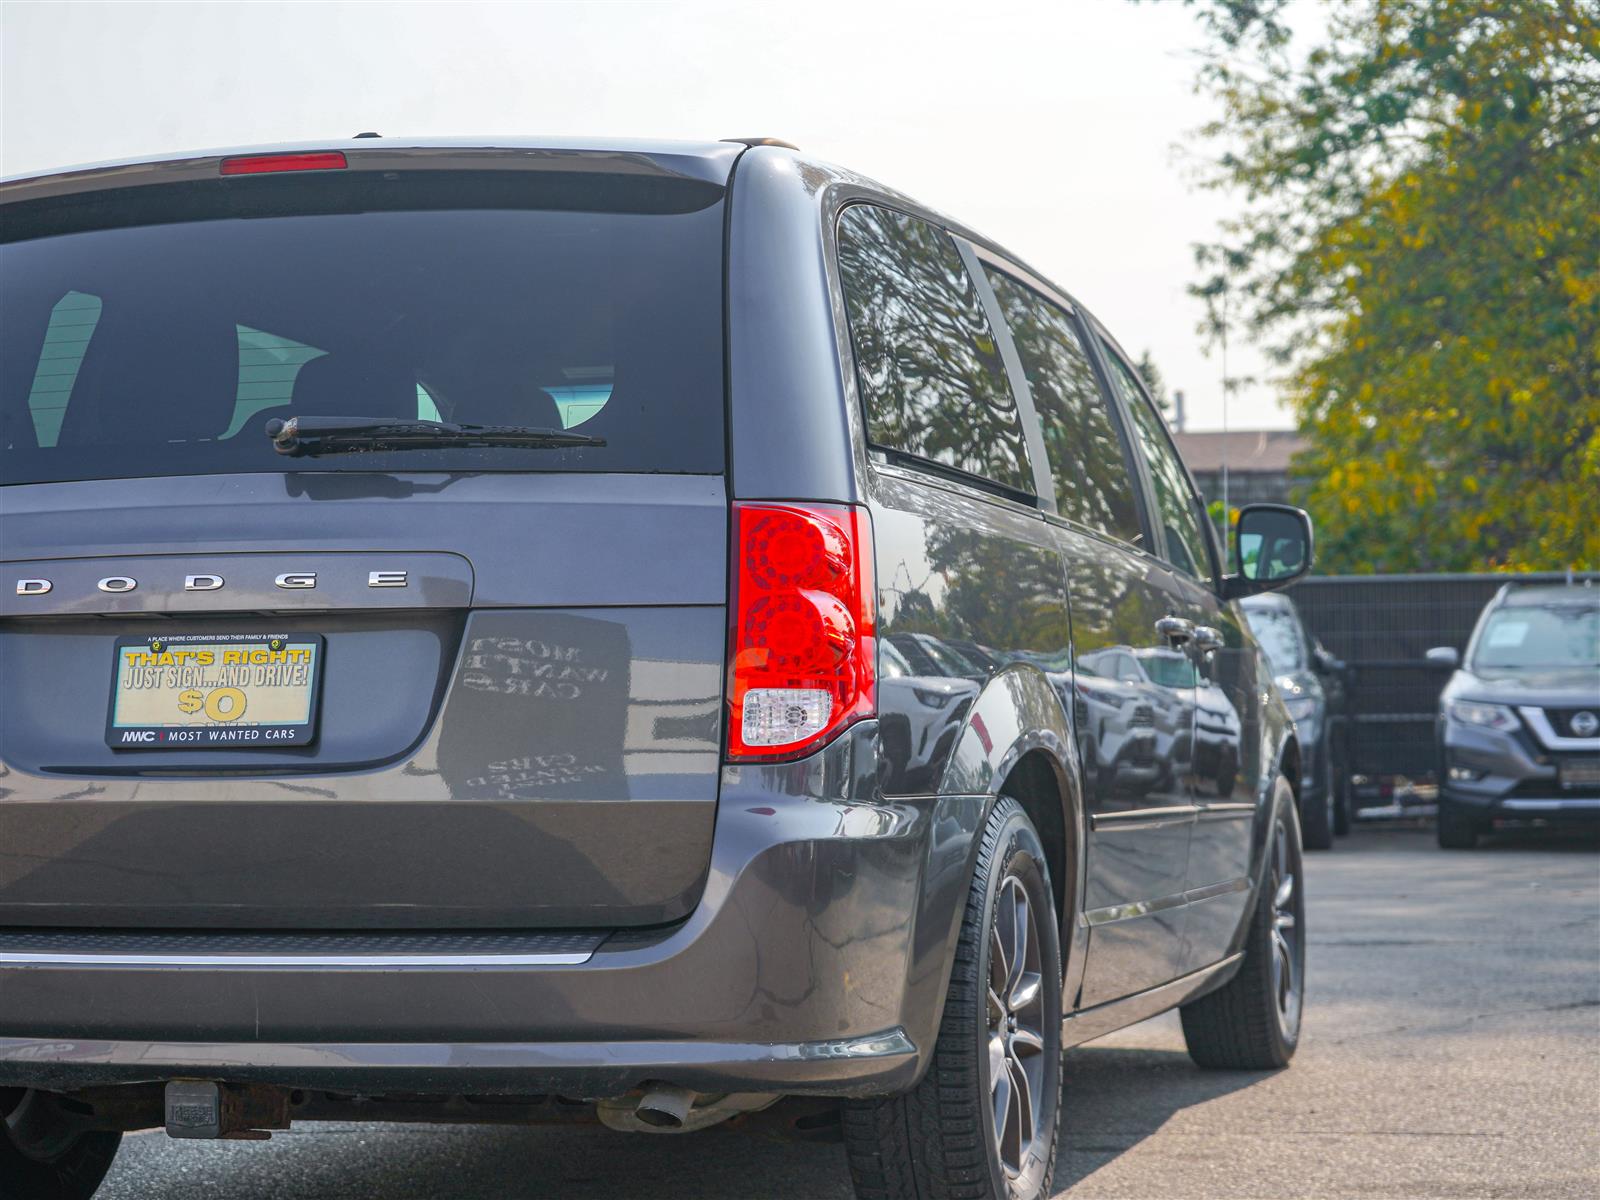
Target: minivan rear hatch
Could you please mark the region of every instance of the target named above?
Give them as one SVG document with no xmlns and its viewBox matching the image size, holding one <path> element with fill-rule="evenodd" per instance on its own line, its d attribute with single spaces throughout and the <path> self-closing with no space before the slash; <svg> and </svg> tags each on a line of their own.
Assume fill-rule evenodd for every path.
<svg viewBox="0 0 1600 1200">
<path fill-rule="evenodd" d="M 674 921 L 694 906 L 709 862 L 718 773 L 726 595 L 722 256 L 724 186 L 734 147 L 686 158 L 619 152 L 405 150 L 349 151 L 345 168 L 223 175 L 219 160 L 189 160 L 156 184 L 7 185 L 0 264 L 0 562 L 0 926 L 251 928 L 613 927 Z M 325 416 L 389 433 L 285 450 L 266 435 L 268 423 Z"/>
</svg>

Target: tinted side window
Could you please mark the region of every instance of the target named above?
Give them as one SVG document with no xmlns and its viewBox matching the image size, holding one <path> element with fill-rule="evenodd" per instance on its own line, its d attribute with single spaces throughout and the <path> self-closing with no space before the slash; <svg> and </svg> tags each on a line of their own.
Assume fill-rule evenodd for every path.
<svg viewBox="0 0 1600 1200">
<path fill-rule="evenodd" d="M 1167 437 L 1160 418 L 1143 395 L 1131 372 L 1114 351 L 1106 347 L 1113 379 L 1131 415 L 1138 442 L 1148 465 L 1154 489 L 1154 499 L 1166 536 L 1168 556 L 1175 566 L 1198 578 L 1209 578 L 1211 574 L 1210 559 L 1201 516 L 1181 462 Z"/>
<path fill-rule="evenodd" d="M 1046 451 L 1053 473 L 1059 514 L 1080 524 L 1137 545 L 1143 539 L 1133 481 L 1123 444 L 1071 317 L 1059 306 L 1000 272 L 987 273 L 1012 336 L 1038 412 Z"/>
<path fill-rule="evenodd" d="M 870 439 L 876 445 L 926 458 L 1031 494 L 1034 489 L 1020 422 L 994 334 L 988 323 L 978 294 L 949 233 L 925 221 L 873 206 L 853 205 L 839 219 L 839 262 Z"/>
</svg>

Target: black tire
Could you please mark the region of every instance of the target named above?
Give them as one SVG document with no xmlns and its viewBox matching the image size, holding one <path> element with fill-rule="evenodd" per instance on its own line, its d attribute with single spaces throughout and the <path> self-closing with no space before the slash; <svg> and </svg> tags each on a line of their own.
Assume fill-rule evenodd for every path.
<svg viewBox="0 0 1600 1200">
<path fill-rule="evenodd" d="M 1055 909 L 1043 848 L 1036 831 L 1016 800 L 1001 797 L 986 825 L 966 903 L 941 1025 L 931 1062 L 919 1085 L 899 1096 L 845 1103 L 841 1127 L 858 1200 L 1033 1200 L 1048 1196 L 1055 1162 L 1061 1078 L 1061 959 Z M 1000 932 L 996 917 L 1023 907 L 1032 924 L 1019 971 L 1008 974 L 1007 996 L 1034 996 L 1031 976 L 1038 974 L 1037 999 L 1018 1006 L 1015 1020 L 997 1001 L 994 973 L 1004 968 L 1004 955 L 994 947 Z M 1035 1133 L 1019 1154 L 1022 1133 L 1008 1141 L 1020 1171 L 1008 1172 L 994 1114 L 1004 1097 L 1024 1095 L 1022 1087 L 1002 1093 L 994 1084 L 996 1052 L 1008 1090 L 1022 1071 Z M 1023 1034 L 1037 1025 L 1038 1047 L 1013 1058 Z M 996 1036 L 1010 1050 L 993 1048 Z M 1026 1129 L 1021 1118 L 1012 1129 Z"/>
<path fill-rule="evenodd" d="M 1335 798 L 1334 811 L 1334 832 L 1337 837 L 1348 836 L 1352 830 L 1353 820 L 1351 788 L 1348 772 L 1343 769 L 1342 765 L 1335 765 L 1330 772 L 1330 785 L 1334 791 Z"/>
<path fill-rule="evenodd" d="M 60 1143 L 25 1151 L 14 1138 L 8 1121 L 0 1121 L 0 1197 L 4 1200 L 87 1200 L 94 1195 L 113 1162 L 122 1138 L 119 1132 L 83 1132 L 61 1139 Z M 23 1099 L 22 1104 L 34 1103 L 32 1096 Z"/>
<path fill-rule="evenodd" d="M 1331 780 L 1324 779 L 1318 796 L 1306 800 L 1299 813 L 1303 848 L 1310 850 L 1330 850 L 1334 845 L 1336 800 L 1331 785 Z"/>
<path fill-rule="evenodd" d="M 1224 986 L 1181 1007 L 1180 1014 L 1189 1054 L 1203 1068 L 1264 1070 L 1287 1067 L 1298 1045 L 1304 994 L 1305 938 L 1303 864 L 1297 815 L 1289 782 L 1280 776 L 1275 785 L 1276 814 L 1266 849 L 1267 856 L 1241 964 L 1235 976 Z M 1290 884 L 1286 898 L 1282 893 L 1285 878 Z"/>
<path fill-rule="evenodd" d="M 1484 824 L 1474 813 L 1455 804 L 1441 800 L 1438 807 L 1436 831 L 1438 844 L 1442 849 L 1469 850 L 1476 848 L 1480 836 L 1484 831 Z"/>
</svg>

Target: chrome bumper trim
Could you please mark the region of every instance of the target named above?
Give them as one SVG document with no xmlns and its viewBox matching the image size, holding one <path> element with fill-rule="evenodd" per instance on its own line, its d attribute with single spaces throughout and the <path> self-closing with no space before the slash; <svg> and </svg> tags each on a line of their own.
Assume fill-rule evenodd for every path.
<svg viewBox="0 0 1600 1200">
<path fill-rule="evenodd" d="M 1518 812 L 1593 811 L 1600 812 L 1600 798 L 1512 798 L 1500 801 L 1497 807 L 1503 810 Z"/>
<path fill-rule="evenodd" d="M 527 967 L 583 964 L 591 959 L 594 952 L 510 954 L 400 955 L 263 955 L 100 952 L 24 952 L 0 951 L 0 966 L 60 966 L 121 967 L 140 966 L 214 968 L 283 969 L 326 968 L 346 970 L 408 968 L 458 969 L 465 967 Z"/>
<path fill-rule="evenodd" d="M 902 1027 L 824 1042 L 734 1043 L 709 1040 L 614 1040 L 571 1042 L 373 1042 L 169 1041 L 163 1040 L 0 1037 L 0 1079 L 8 1085 L 66 1092 L 85 1087 L 197 1077 L 347 1091 L 402 1091 L 521 1095 L 545 1090 L 580 1096 L 619 1095 L 649 1079 L 670 1078 L 698 1091 L 772 1091 L 786 1094 L 873 1095 L 904 1090 L 914 1080 L 920 1052 Z"/>
</svg>

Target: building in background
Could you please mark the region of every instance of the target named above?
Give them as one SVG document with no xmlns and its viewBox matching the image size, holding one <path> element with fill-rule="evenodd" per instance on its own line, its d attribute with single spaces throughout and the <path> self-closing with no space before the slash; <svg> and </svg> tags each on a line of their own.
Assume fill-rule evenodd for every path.
<svg viewBox="0 0 1600 1200">
<path fill-rule="evenodd" d="M 1290 484 L 1289 471 L 1291 459 L 1305 444 L 1300 434 L 1292 430 L 1238 430 L 1227 432 L 1174 432 L 1175 441 L 1207 504 L 1222 500 L 1222 470 L 1225 462 L 1228 470 L 1228 502 L 1232 509 L 1249 502 L 1288 502 Z"/>
</svg>

